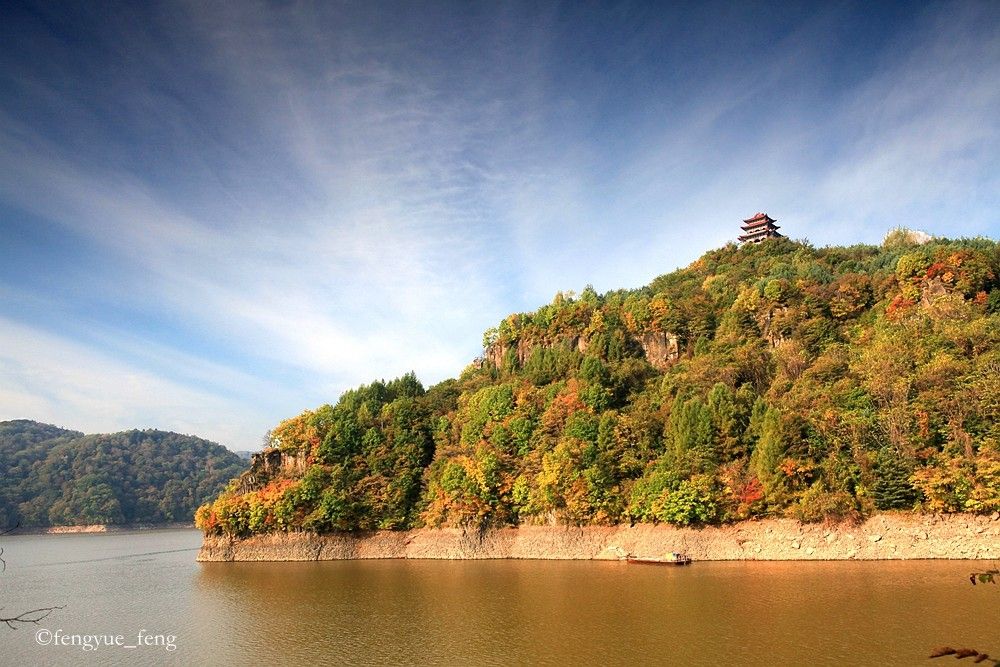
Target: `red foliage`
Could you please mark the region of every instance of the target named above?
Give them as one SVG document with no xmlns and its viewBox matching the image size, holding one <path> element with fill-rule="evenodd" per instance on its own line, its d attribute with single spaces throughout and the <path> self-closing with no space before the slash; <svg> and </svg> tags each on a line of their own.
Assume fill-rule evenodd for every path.
<svg viewBox="0 0 1000 667">
<path fill-rule="evenodd" d="M 942 262 L 935 262 L 928 267 L 925 275 L 928 280 L 950 272 L 948 266 Z"/>
<path fill-rule="evenodd" d="M 895 297 L 891 303 L 887 306 L 886 315 L 888 318 L 893 320 L 898 319 L 906 314 L 909 309 L 915 305 L 915 301 L 900 294 Z"/>
<path fill-rule="evenodd" d="M 763 485 L 757 477 L 752 477 L 744 484 L 740 488 L 736 489 L 734 495 L 738 502 L 748 506 L 764 498 L 764 489 Z"/>
<path fill-rule="evenodd" d="M 270 505 L 281 499 L 286 491 L 291 487 L 295 486 L 300 482 L 286 479 L 272 481 L 257 492 L 260 500 L 266 504 Z"/>
</svg>

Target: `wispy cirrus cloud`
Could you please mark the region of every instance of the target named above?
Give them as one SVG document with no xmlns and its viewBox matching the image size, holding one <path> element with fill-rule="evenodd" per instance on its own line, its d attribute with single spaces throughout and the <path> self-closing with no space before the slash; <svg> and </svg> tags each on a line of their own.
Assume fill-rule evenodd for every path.
<svg viewBox="0 0 1000 667">
<path fill-rule="evenodd" d="M 363 6 L 175 3 L 156 10 L 135 7 L 109 17 L 81 6 L 70 17 L 44 6 L 14 17 L 0 59 L 0 219 L 14 261 L 0 271 L 4 341 L 2 412 L 103 431 L 143 423 L 199 431 L 236 447 L 254 444 L 261 429 L 300 409 L 333 399 L 348 386 L 413 370 L 430 382 L 457 373 L 478 351 L 479 334 L 510 311 L 533 308 L 560 289 L 635 287 L 733 237 L 739 219 L 763 207 L 783 221 L 789 234 L 819 243 L 876 241 L 887 228 L 901 223 L 948 235 L 996 234 L 1000 37 L 988 28 L 996 7 L 972 3 L 871 17 L 856 6 L 799 7 L 780 14 L 729 6 L 661 11 L 638 5 L 584 12 L 569 7 Z M 61 381 L 52 359 L 78 359 Z M 111 391 L 137 377 L 145 391 Z"/>
</svg>

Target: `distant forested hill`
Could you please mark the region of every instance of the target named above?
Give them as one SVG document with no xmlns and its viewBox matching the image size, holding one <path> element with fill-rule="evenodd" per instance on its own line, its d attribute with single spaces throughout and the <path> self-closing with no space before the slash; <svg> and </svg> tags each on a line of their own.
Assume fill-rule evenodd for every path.
<svg viewBox="0 0 1000 667">
<path fill-rule="evenodd" d="M 484 335 L 484 355 L 458 377 L 425 389 L 413 375 L 360 387 L 323 406 L 278 424 L 271 432 L 272 451 L 257 459 L 255 470 L 198 511 L 197 524 L 208 532 L 236 534 L 304 528 L 319 531 L 422 526 L 498 526 L 525 523 L 605 524 L 621 522 L 719 523 L 761 516 L 789 516 L 808 521 L 868 515 L 876 511 L 989 512 L 1000 511 L 1000 245 L 989 239 L 931 240 L 901 230 L 889 236 L 883 246 L 817 247 L 783 238 L 743 247 L 728 245 L 639 289 L 562 295 L 533 312 L 510 315 Z"/>
<path fill-rule="evenodd" d="M 189 522 L 196 507 L 219 492 L 226 481 L 245 470 L 246 463 L 221 446 L 196 437 L 152 430 L 90 435 L 28 420 L 0 421 L 0 527 L 23 526 Z"/>
</svg>

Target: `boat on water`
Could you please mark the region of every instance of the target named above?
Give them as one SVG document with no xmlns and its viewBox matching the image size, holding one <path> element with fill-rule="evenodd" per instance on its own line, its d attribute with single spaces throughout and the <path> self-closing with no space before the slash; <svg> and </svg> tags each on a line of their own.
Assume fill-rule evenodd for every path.
<svg viewBox="0 0 1000 667">
<path fill-rule="evenodd" d="M 627 556 L 626 560 L 630 564 L 670 565 L 687 565 L 691 563 L 692 559 L 683 553 L 675 552 L 669 552 L 666 556 L 659 558 L 652 558 Z"/>
</svg>

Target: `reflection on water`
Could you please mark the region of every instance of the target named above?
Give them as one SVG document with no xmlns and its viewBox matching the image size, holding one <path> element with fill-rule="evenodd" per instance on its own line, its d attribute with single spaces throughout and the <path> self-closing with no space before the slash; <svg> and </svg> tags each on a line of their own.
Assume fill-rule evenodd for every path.
<svg viewBox="0 0 1000 667">
<path fill-rule="evenodd" d="M 21 561 L 3 577 L 3 607 L 9 598 L 67 601 L 57 625 L 82 632 L 97 623 L 125 630 L 143 627 L 177 633 L 177 652 L 83 655 L 64 647 L 40 649 L 25 631 L 13 645 L 15 655 L 29 662 L 176 663 L 480 665 L 567 664 L 913 665 L 923 663 L 930 649 L 940 644 L 967 645 L 1000 653 L 1000 589 L 970 586 L 965 578 L 974 565 L 962 562 L 698 563 L 686 568 L 629 565 L 615 562 L 517 561 L 375 561 L 304 563 L 193 563 L 198 534 L 187 530 L 133 535 L 20 537 L 8 546 L 8 555 Z"/>
<path fill-rule="evenodd" d="M 990 595 L 971 587 L 963 577 L 970 566 L 959 563 L 701 563 L 689 568 L 666 568 L 603 562 L 488 561 L 478 562 L 384 561 L 364 562 L 277 564 L 205 564 L 197 581 L 197 597 L 225 635 L 243 637 L 256 655 L 269 660 L 315 661 L 325 656 L 338 662 L 436 664 L 723 664 L 913 664 L 921 661 L 932 646 L 945 643 L 1000 644 L 1000 591 Z M 231 613 L 236 604 L 244 613 Z"/>
</svg>

